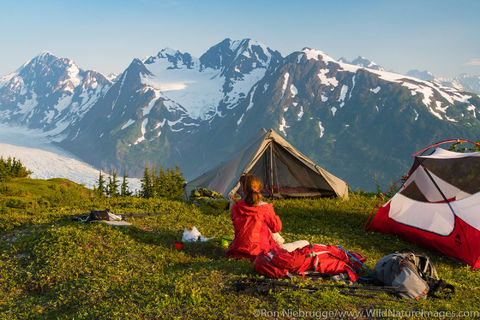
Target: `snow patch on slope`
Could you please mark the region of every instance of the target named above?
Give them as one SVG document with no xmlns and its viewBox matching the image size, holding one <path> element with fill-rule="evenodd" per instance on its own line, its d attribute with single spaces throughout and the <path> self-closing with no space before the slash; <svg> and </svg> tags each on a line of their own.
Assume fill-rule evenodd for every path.
<svg viewBox="0 0 480 320">
<path fill-rule="evenodd" d="M 476 110 L 475 106 L 471 105 L 468 107 L 467 108 L 468 111 L 473 111 L 473 115 L 476 119 Z"/>
<path fill-rule="evenodd" d="M 314 60 L 321 60 L 325 62 L 326 63 L 332 62 L 337 63 L 337 61 L 332 58 L 325 53 L 319 50 L 312 49 L 308 48 L 304 48 L 302 51 L 305 55 L 305 57 L 309 60 L 313 59 Z"/>
<path fill-rule="evenodd" d="M 70 61 L 70 65 L 67 69 L 67 77 L 64 81 L 59 84 L 64 84 L 64 91 L 68 91 L 73 94 L 74 93 L 74 89 L 82 83 L 83 79 L 79 74 L 80 71 L 77 65 Z"/>
<path fill-rule="evenodd" d="M 141 126 L 141 136 L 132 144 L 136 145 L 141 142 L 145 140 L 146 127 L 148 123 L 149 118 L 147 118 L 143 120 Z"/>
<path fill-rule="evenodd" d="M 160 93 L 158 90 L 154 90 L 154 96 L 147 106 L 142 109 L 142 112 L 143 116 L 144 116 L 148 115 L 151 111 L 160 95 Z"/>
<path fill-rule="evenodd" d="M 21 113 L 26 115 L 32 111 L 37 105 L 38 104 L 37 100 L 37 96 L 35 92 L 32 92 L 32 96 L 30 99 L 26 99 L 23 103 L 17 105 L 20 110 L 15 112 L 16 113 Z"/>
<path fill-rule="evenodd" d="M 337 79 L 333 77 L 329 77 L 326 75 L 329 71 L 329 69 L 321 69 L 317 76 L 320 80 L 322 84 L 335 87 L 338 86 L 338 81 Z"/>
<path fill-rule="evenodd" d="M 320 135 L 319 135 L 321 139 L 323 137 L 325 129 L 322 125 L 322 123 L 323 122 L 319 121 L 318 124 L 320 131 Z"/>
<path fill-rule="evenodd" d="M 298 91 L 296 87 L 295 87 L 292 83 L 290 87 L 291 97 L 293 98 L 297 95 Z"/>
<path fill-rule="evenodd" d="M 300 121 L 302 118 L 304 114 L 303 107 L 304 106 L 300 106 L 300 110 L 297 115 L 297 121 Z"/>
<path fill-rule="evenodd" d="M 381 89 L 381 87 L 379 86 L 375 87 L 377 88 L 371 89 L 369 90 L 375 94 L 377 94 Z"/>
<path fill-rule="evenodd" d="M 237 102 L 239 101 L 240 97 L 246 95 L 251 88 L 261 79 L 262 79 L 265 74 L 266 70 L 265 68 L 259 68 L 253 69 L 250 73 L 244 74 L 242 79 L 234 81 L 232 85 L 232 90 L 226 94 L 226 102 L 230 105 L 229 110 L 235 107 Z"/>
<path fill-rule="evenodd" d="M 122 130 L 128 127 L 134 123 L 135 121 L 131 119 L 130 119 L 121 127 L 121 131 Z"/>
<path fill-rule="evenodd" d="M 355 87 L 356 82 L 355 81 L 355 76 L 357 75 L 353 75 L 352 80 L 352 89 L 350 91 L 348 100 L 349 99 L 351 99 L 352 93 Z"/>
<path fill-rule="evenodd" d="M 346 85 L 342 85 L 342 86 L 339 99 L 338 100 L 340 103 L 341 101 L 340 108 L 342 108 L 344 106 L 345 102 L 345 98 L 348 91 L 348 86 Z"/>
<path fill-rule="evenodd" d="M 237 122 L 237 126 L 239 126 L 241 123 L 243 119 L 244 115 L 243 113 Z"/>
<path fill-rule="evenodd" d="M 250 95 L 250 98 L 249 103 L 246 109 L 246 111 L 250 110 L 253 106 L 253 97 L 255 92 L 258 85 L 256 85 L 253 89 Z"/>
<path fill-rule="evenodd" d="M 60 113 L 64 110 L 70 106 L 72 101 L 73 95 L 65 94 L 58 100 L 58 103 L 54 106 L 56 110 Z"/>
<path fill-rule="evenodd" d="M 417 121 L 419 116 L 419 115 L 416 109 L 413 109 L 413 110 L 415 114 L 415 119 L 413 120 Z"/>
<path fill-rule="evenodd" d="M 282 87 L 282 97 L 284 96 L 286 88 L 287 88 L 288 80 L 289 80 L 289 76 L 290 76 L 288 72 L 284 74 L 284 79 Z"/>
<path fill-rule="evenodd" d="M 286 137 L 287 135 L 287 134 L 285 130 L 291 126 L 288 126 L 284 117 L 282 117 L 280 126 L 279 127 L 279 131 L 283 133 Z"/>
</svg>

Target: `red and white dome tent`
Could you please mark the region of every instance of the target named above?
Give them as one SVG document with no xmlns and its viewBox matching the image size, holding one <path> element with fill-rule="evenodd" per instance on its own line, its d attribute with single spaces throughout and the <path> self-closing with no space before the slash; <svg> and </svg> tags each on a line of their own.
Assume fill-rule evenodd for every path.
<svg viewBox="0 0 480 320">
<path fill-rule="evenodd" d="M 466 140 L 456 139 L 440 142 L 422 150 L 413 155 L 414 163 L 400 189 L 389 201 L 379 208 L 372 219 L 368 219 L 365 226 L 365 230 L 376 231 L 396 235 L 420 246 L 439 251 L 448 256 L 460 259 L 471 265 L 473 269 L 480 268 L 480 152 L 461 153 L 446 150 L 437 146 L 448 143 L 467 142 L 480 146 L 480 144 Z M 429 155 L 422 155 L 428 150 L 435 147 L 434 152 Z"/>
</svg>

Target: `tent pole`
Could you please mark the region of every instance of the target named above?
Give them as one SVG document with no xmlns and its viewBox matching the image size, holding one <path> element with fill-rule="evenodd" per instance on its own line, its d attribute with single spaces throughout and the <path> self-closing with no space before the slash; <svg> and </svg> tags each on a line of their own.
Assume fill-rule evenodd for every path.
<svg viewBox="0 0 480 320">
<path fill-rule="evenodd" d="M 428 169 L 423 166 L 425 165 L 421 165 L 424 170 L 437 189 L 440 193 L 444 200 L 448 205 L 454 216 L 454 220 L 456 216 L 456 215 L 454 210 L 450 203 L 440 188 L 431 175 Z M 468 243 L 469 242 L 465 242 L 466 245 L 469 253 L 471 254 L 471 249 Z M 466 239 L 467 239 L 464 231 L 462 227 L 460 225 L 460 230 L 461 230 L 465 240 Z M 475 264 L 474 260 L 472 264 L 472 265 Z"/>
<path fill-rule="evenodd" d="M 450 203 L 436 182 L 431 175 L 428 169 L 421 165 L 424 170 L 428 176 L 439 192 L 443 198 L 444 200 L 448 205 L 450 209 L 454 215 L 455 216 L 456 216 L 455 212 L 452 207 Z"/>
<path fill-rule="evenodd" d="M 271 142 L 270 147 L 270 183 L 272 198 L 272 200 L 274 195 L 273 186 L 273 142 Z"/>
</svg>

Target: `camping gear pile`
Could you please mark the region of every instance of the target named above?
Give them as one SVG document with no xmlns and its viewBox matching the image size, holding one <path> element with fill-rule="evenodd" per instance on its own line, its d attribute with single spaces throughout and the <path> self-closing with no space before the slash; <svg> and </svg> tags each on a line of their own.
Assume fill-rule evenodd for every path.
<svg viewBox="0 0 480 320">
<path fill-rule="evenodd" d="M 437 293 L 451 294 L 455 293 L 455 288 L 439 278 L 436 270 L 428 256 L 407 250 L 387 255 L 378 261 L 373 271 L 364 265 L 366 258 L 359 253 L 346 251 L 341 246 L 321 245 L 316 244 L 303 247 L 291 252 L 278 248 L 273 249 L 267 253 L 260 253 L 253 262 L 257 272 L 269 278 L 278 279 L 288 277 L 303 276 L 327 278 L 336 281 L 343 281 L 350 285 L 355 284 L 355 286 L 339 286 L 343 288 L 352 288 L 356 290 L 387 292 L 395 295 L 400 298 L 425 299 L 429 297 L 438 297 Z M 283 282 L 269 282 L 270 285 L 299 289 L 294 284 Z M 326 285 L 316 285 L 309 288 L 315 291 Z M 366 271 L 370 274 L 368 278 L 359 276 Z M 359 286 L 356 282 L 366 284 L 374 284 L 374 286 Z M 349 291 L 341 291 L 351 295 L 357 295 Z M 339 285 L 327 285 L 333 288 Z"/>
<path fill-rule="evenodd" d="M 239 179 L 242 174 L 249 173 L 253 174 L 260 178 L 264 187 L 262 194 L 271 197 L 339 197 L 348 198 L 348 186 L 345 182 L 314 163 L 296 149 L 277 133 L 271 129 L 267 133 L 263 128 L 255 137 L 230 160 L 226 162 L 186 184 L 184 191 L 184 200 L 188 200 L 192 191 L 200 187 L 215 191 L 221 194 L 227 199 L 232 199 L 240 187 Z"/>
<path fill-rule="evenodd" d="M 72 220 L 82 222 L 88 223 L 93 222 L 100 222 L 111 225 L 116 226 L 129 226 L 132 224 L 124 220 L 125 218 L 132 217 L 136 218 L 150 216 L 156 216 L 161 215 L 170 214 L 170 212 L 143 213 L 128 213 L 119 215 L 117 214 L 113 214 L 110 209 L 100 210 L 94 210 L 90 209 L 90 213 L 88 215 L 84 215 L 72 216 Z"/>
<path fill-rule="evenodd" d="M 90 210 L 90 214 L 86 215 L 72 217 L 72 220 L 77 221 L 89 223 L 92 222 L 102 222 L 102 223 L 114 226 L 129 226 L 132 224 L 124 220 L 124 216 L 114 214 L 108 209 L 104 210 Z"/>
<path fill-rule="evenodd" d="M 206 189 L 206 188 L 199 187 L 197 188 L 192 190 L 190 196 L 190 201 L 194 201 L 199 199 L 210 198 L 222 198 L 222 195 L 217 192 L 213 190 Z"/>
<path fill-rule="evenodd" d="M 436 149 L 429 155 L 423 155 L 430 147 L 414 155 L 414 162 L 404 183 L 396 194 L 378 210 L 371 221 L 367 221 L 366 230 L 376 231 L 398 235 L 399 237 L 423 247 L 439 251 L 448 256 L 462 260 L 471 265 L 473 269 L 480 268 L 480 152 L 462 153 L 449 151 L 437 146 L 451 141 L 445 141 L 434 145 Z"/>
<path fill-rule="evenodd" d="M 86 219 L 85 222 L 96 221 L 119 221 L 124 219 L 120 216 L 112 213 L 109 209 L 104 209 L 106 210 L 98 211 L 94 210 L 90 210 L 90 213 Z"/>
<path fill-rule="evenodd" d="M 191 190 L 190 195 L 188 200 L 194 204 L 198 206 L 207 206 L 213 209 L 224 210 L 229 207 L 229 202 L 220 194 L 216 191 L 201 187 L 196 188 Z"/>
<path fill-rule="evenodd" d="M 255 259 L 254 264 L 256 271 L 261 274 L 271 278 L 282 278 L 286 276 L 299 275 L 304 276 L 307 274 L 318 274 L 330 276 L 344 275 L 344 279 L 348 279 L 353 282 L 357 282 L 359 273 L 362 266 L 356 261 L 364 262 L 366 258 L 357 253 L 350 253 L 356 255 L 357 261 L 351 259 L 348 253 L 336 246 L 315 244 L 303 247 L 290 252 L 284 249 L 278 247 L 273 249 L 267 253 L 260 253 Z"/>
</svg>

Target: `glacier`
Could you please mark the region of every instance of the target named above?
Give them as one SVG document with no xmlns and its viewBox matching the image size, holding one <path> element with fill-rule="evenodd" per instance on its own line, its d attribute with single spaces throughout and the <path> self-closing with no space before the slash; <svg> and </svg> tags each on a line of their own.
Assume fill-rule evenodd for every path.
<svg viewBox="0 0 480 320">
<path fill-rule="evenodd" d="M 30 178 L 40 179 L 61 178 L 65 178 L 80 184 L 84 184 L 87 188 L 92 188 L 97 182 L 99 174 L 99 170 L 88 164 L 82 161 L 68 152 L 58 147 L 51 143 L 48 137 L 43 131 L 28 129 L 21 127 L 14 127 L 2 124 L 0 127 L 0 157 L 6 158 L 10 157 L 14 157 L 22 162 L 25 167 L 33 172 Z M 141 184 L 140 179 L 134 178 L 127 178 L 130 190 L 134 191 L 140 189 Z"/>
</svg>

